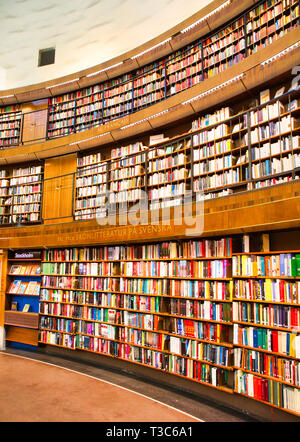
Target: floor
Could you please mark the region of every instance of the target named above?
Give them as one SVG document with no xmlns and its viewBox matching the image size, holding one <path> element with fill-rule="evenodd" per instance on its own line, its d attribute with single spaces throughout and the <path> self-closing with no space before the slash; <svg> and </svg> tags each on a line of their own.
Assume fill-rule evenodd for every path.
<svg viewBox="0 0 300 442">
<path fill-rule="evenodd" d="M 250 422 L 248 418 L 228 410 L 220 409 L 191 397 L 148 383 L 126 375 L 78 362 L 71 361 L 54 356 L 14 349 L 8 349 L 4 352 L 0 352 L 0 422 Z"/>
</svg>

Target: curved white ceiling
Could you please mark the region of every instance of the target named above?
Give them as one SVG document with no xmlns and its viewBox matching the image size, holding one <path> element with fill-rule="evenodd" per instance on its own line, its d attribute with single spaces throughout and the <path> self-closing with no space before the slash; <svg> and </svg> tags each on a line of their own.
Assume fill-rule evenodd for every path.
<svg viewBox="0 0 300 442">
<path fill-rule="evenodd" d="M 211 0 L 142 0 L 9 0 L 0 0 L 0 90 L 19 87 L 37 83 L 67 75 L 109 60 L 130 50 L 156 37 L 189 17 L 211 2 Z M 37 67 L 39 49 L 56 47 L 55 65 Z"/>
</svg>

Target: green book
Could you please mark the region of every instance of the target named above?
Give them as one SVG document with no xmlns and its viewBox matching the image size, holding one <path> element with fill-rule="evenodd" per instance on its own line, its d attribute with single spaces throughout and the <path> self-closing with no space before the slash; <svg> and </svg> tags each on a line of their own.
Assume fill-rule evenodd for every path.
<svg viewBox="0 0 300 442">
<path fill-rule="evenodd" d="M 292 277 L 296 277 L 297 275 L 297 264 L 296 257 L 292 257 L 291 262 L 291 275 Z"/>
<path fill-rule="evenodd" d="M 262 345 L 263 347 L 262 331 L 263 330 L 259 329 L 257 331 L 257 342 L 258 348 L 263 348 Z"/>
<path fill-rule="evenodd" d="M 296 275 L 294 276 L 300 277 L 300 254 L 297 254 L 296 257 Z"/>
</svg>

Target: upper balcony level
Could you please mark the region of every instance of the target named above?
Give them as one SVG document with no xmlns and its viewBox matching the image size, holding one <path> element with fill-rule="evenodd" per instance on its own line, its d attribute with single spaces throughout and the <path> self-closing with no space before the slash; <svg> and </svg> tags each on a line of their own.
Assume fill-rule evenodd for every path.
<svg viewBox="0 0 300 442">
<path fill-rule="evenodd" d="M 89 148 L 98 145 L 119 141 L 139 133 L 146 132 L 195 114 L 204 109 L 214 105 L 214 100 L 218 101 L 217 95 L 222 94 L 222 100 L 228 88 L 230 97 L 244 92 L 275 76 L 279 76 L 297 65 L 299 37 L 299 2 L 295 0 L 272 0 L 261 2 L 239 2 L 234 0 L 225 2 L 216 1 L 177 28 L 174 35 L 174 29 L 130 54 L 126 54 L 125 62 L 115 59 L 109 64 L 40 85 L 1 93 L 2 111 L 7 111 L 0 118 L 0 165 L 42 158 Z M 281 63 L 274 68 L 274 59 L 281 58 Z M 213 93 L 222 88 L 222 92 Z"/>
</svg>

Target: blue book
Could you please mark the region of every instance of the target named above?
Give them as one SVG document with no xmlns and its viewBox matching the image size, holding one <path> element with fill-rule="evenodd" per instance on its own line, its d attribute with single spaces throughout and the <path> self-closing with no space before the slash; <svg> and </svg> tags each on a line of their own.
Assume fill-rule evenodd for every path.
<svg viewBox="0 0 300 442">
<path fill-rule="evenodd" d="M 253 347 L 257 348 L 258 346 L 258 331 L 255 327 L 253 330 Z"/>
<path fill-rule="evenodd" d="M 181 332 L 183 331 L 182 328 L 182 321 L 183 320 L 179 319 L 177 321 L 177 331 L 178 329 L 177 333 L 180 335 L 184 334 Z"/>
<path fill-rule="evenodd" d="M 285 256 L 284 254 L 280 254 L 280 274 L 281 276 L 285 276 Z"/>
<path fill-rule="evenodd" d="M 262 276 L 265 276 L 266 275 L 265 270 L 265 262 L 264 257 L 260 257 L 261 264 L 261 268 Z"/>
</svg>

